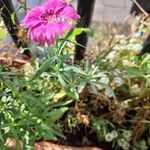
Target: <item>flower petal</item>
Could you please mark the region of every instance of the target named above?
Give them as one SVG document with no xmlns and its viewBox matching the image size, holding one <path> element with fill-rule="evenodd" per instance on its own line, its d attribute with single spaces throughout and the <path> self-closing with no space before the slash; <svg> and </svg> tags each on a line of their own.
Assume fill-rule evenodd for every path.
<svg viewBox="0 0 150 150">
<path fill-rule="evenodd" d="M 25 17 L 22 22 L 22 25 L 28 28 L 32 27 L 42 22 L 42 20 L 40 18 L 41 14 L 45 12 L 44 11 L 43 7 L 38 6 L 33 9 L 29 11 Z"/>
<path fill-rule="evenodd" d="M 49 0 L 41 6 L 38 6 L 28 12 L 24 19 L 23 18 L 22 25 L 25 27 L 29 29 L 28 34 L 29 37 L 35 42 L 39 43 L 41 45 L 45 45 L 47 42 L 47 44 L 52 46 L 55 42 L 57 37 L 62 37 L 67 29 L 68 31 L 74 27 L 70 24 L 70 21 L 75 21 L 80 18 L 76 11 L 64 1 L 62 0 Z"/>
</svg>

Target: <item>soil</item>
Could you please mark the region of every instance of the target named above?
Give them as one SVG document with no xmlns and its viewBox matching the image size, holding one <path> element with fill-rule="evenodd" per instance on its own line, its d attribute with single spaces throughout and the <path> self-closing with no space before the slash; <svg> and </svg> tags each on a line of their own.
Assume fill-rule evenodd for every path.
<svg viewBox="0 0 150 150">
<path fill-rule="evenodd" d="M 75 103 L 71 105 L 73 106 L 69 106 L 69 111 L 65 115 L 60 122 L 61 122 L 62 129 L 63 135 L 67 138 L 63 139 L 64 138 L 60 139 L 57 143 L 64 145 L 79 146 L 85 146 L 100 147 L 104 149 L 110 149 L 111 145 L 107 143 L 107 144 L 103 142 L 98 140 L 97 136 L 92 130 L 91 126 L 92 126 L 91 122 L 93 122 L 93 118 L 106 118 L 112 121 L 113 119 L 116 124 L 117 124 L 121 123 L 124 119 L 125 112 L 123 108 L 120 108 L 118 104 L 114 101 L 113 100 L 111 101 L 107 99 L 107 97 L 102 94 L 98 96 L 94 94 L 87 91 L 84 91 L 80 96 L 80 101 Z M 75 127 L 72 127 L 72 129 L 68 127 L 68 119 L 70 119 Z"/>
<path fill-rule="evenodd" d="M 82 146 L 90 146 L 99 147 L 103 149 L 111 149 L 112 143 L 107 143 L 100 141 L 99 140 L 96 134 L 92 132 L 92 126 L 93 118 L 100 119 L 106 119 L 108 120 L 115 125 L 115 128 L 133 129 L 133 142 L 135 139 L 135 141 L 142 137 L 143 137 L 143 139 L 147 137 L 147 132 L 144 133 L 143 130 L 145 126 L 145 124 L 139 121 L 146 119 L 147 117 L 148 118 L 150 112 L 143 109 L 139 110 L 139 117 L 137 121 L 133 122 L 127 121 L 134 119 L 131 117 L 137 115 L 137 112 L 133 110 L 127 109 L 126 109 L 120 105 L 119 101 L 112 100 L 107 98 L 106 96 L 101 93 L 98 95 L 91 93 L 87 90 L 80 95 L 80 101 L 77 102 L 71 106 L 69 106 L 69 110 L 62 120 L 61 121 L 63 135 L 67 138 L 65 139 L 59 139 L 58 143 L 63 145 Z M 76 126 L 71 129 L 68 126 L 68 118 L 72 120 L 72 123 Z M 137 103 L 140 103 L 141 99 L 137 99 Z M 150 99 L 148 96 L 146 101 L 147 103 Z M 118 95 L 118 99 L 119 97 L 121 95 Z M 140 105 L 144 105 L 144 103 Z"/>
</svg>

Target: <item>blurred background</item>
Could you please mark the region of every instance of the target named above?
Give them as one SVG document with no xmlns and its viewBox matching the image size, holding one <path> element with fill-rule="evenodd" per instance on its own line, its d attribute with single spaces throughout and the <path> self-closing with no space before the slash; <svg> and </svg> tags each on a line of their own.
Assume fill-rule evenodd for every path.
<svg viewBox="0 0 150 150">
<path fill-rule="evenodd" d="M 131 0 L 96 0 L 94 11 L 93 20 L 95 22 L 109 22 L 124 23 L 124 20 L 127 15 L 128 17 L 131 7 L 132 3 Z M 44 2 L 46 0 L 26 0 L 27 6 L 30 8 L 32 8 Z M 16 9 L 18 9 L 20 5 L 18 2 L 18 0 L 14 0 L 11 2 L 13 2 Z M 77 0 L 70 0 L 74 7 L 76 8 L 77 2 Z M 20 14 L 23 13 L 22 10 L 19 10 Z"/>
<path fill-rule="evenodd" d="M 106 38 L 110 37 L 116 34 L 120 34 L 129 35 L 131 32 L 131 25 L 135 24 L 138 21 L 134 18 L 136 17 L 131 16 L 130 12 L 132 7 L 133 1 L 131 0 L 95 0 L 94 10 L 90 29 L 93 30 L 93 34 L 90 35 L 93 35 L 89 38 L 88 47 L 90 50 L 93 45 L 95 50 L 95 45 L 98 45 L 98 48 L 101 44 L 102 46 L 102 41 Z M 47 0 L 12 0 L 15 10 L 15 12 L 17 15 L 20 21 L 21 23 L 21 21 L 25 15 L 25 10 L 29 9 L 41 4 Z M 75 9 L 77 9 L 77 1 L 79 0 L 66 0 L 68 1 L 72 4 Z M 8 38 L 3 42 L 6 43 L 10 43 L 11 41 L 11 39 L 8 35 Z M 25 4 L 26 9 L 22 7 L 25 2 L 26 6 Z"/>
<path fill-rule="evenodd" d="M 132 1 L 130 0 L 96 0 L 94 8 L 94 10 L 91 25 L 91 29 L 95 30 L 94 31 L 99 33 L 98 38 L 99 39 L 103 39 L 104 36 L 108 36 L 116 34 L 129 34 L 130 30 L 130 25 L 132 21 L 133 23 L 133 17 L 131 17 L 130 12 L 132 5 Z M 13 4 L 18 16 L 20 21 L 22 20 L 22 19 L 25 14 L 24 9 L 20 9 L 21 3 L 24 0 L 12 0 Z M 46 0 L 26 0 L 26 4 L 27 8 L 32 8 L 43 3 Z M 89 45 L 91 50 L 91 46 L 97 44 L 97 42 L 94 38 L 90 38 L 89 41 Z M 75 9 L 77 9 L 77 0 L 67 0 L 72 4 Z M 101 41 L 102 40 L 98 41 L 101 42 Z"/>
</svg>

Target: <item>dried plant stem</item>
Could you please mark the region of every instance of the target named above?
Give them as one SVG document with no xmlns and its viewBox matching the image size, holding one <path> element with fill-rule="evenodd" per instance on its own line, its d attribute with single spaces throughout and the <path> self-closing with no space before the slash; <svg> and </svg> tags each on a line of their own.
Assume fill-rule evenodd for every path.
<svg viewBox="0 0 150 150">
<path fill-rule="evenodd" d="M 138 0 L 132 0 L 143 13 L 147 18 L 149 15 L 140 5 L 137 1 Z"/>
</svg>

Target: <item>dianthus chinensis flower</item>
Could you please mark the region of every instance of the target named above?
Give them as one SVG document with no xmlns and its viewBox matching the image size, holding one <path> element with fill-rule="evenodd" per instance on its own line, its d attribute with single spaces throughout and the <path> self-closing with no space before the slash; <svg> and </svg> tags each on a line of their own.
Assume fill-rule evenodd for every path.
<svg viewBox="0 0 150 150">
<path fill-rule="evenodd" d="M 73 27 L 71 23 L 74 21 L 77 21 L 80 17 L 77 13 L 75 9 L 73 8 L 63 0 L 49 0 L 41 6 L 37 6 L 28 12 L 24 19 L 23 20 L 22 25 L 25 27 L 29 29 L 28 32 L 28 36 L 34 41 L 41 45 L 43 45 L 47 44 L 52 46 L 53 45 L 54 45 L 56 38 L 64 35 L 65 31 L 68 30 L 72 29 Z"/>
</svg>

